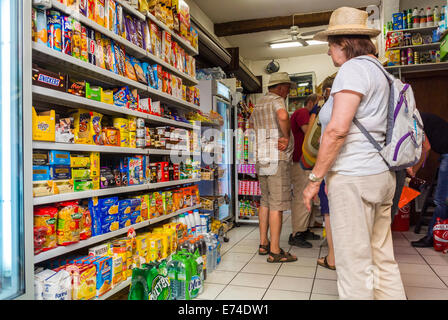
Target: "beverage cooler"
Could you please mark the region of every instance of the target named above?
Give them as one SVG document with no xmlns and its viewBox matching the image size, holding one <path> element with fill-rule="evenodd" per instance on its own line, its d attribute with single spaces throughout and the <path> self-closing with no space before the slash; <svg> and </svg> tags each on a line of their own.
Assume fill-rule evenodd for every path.
<svg viewBox="0 0 448 320">
<path fill-rule="evenodd" d="M 209 113 L 213 111 L 219 114 L 223 120 L 221 126 L 214 125 L 210 126 L 202 126 L 202 168 L 207 167 L 214 168 L 215 178 L 210 180 L 203 180 L 199 183 L 199 187 L 201 196 L 210 197 L 215 199 L 215 205 L 212 212 L 215 218 L 221 221 L 226 221 L 232 219 L 234 215 L 234 208 L 233 204 L 234 200 L 233 151 L 232 98 L 232 93 L 230 89 L 220 81 L 214 80 L 201 80 L 198 85 L 201 95 L 201 111 L 205 113 Z"/>
<path fill-rule="evenodd" d="M 0 0 L 0 123 L 0 191 L 0 300 L 23 299 L 33 299 L 33 232 L 32 209 L 32 190 L 31 141 L 32 137 L 31 96 L 31 1 L 13 0 Z"/>
</svg>

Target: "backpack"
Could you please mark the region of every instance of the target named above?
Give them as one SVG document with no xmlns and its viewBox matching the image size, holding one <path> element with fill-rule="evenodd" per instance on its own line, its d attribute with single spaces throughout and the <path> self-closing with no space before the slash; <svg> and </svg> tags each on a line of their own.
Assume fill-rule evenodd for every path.
<svg viewBox="0 0 448 320">
<path fill-rule="evenodd" d="M 302 147 L 302 155 L 300 160 L 300 164 L 303 170 L 312 170 L 315 164 L 319 150 L 322 126 L 319 120 L 319 116 L 317 115 L 313 124 L 310 130 L 306 133 Z"/>
<path fill-rule="evenodd" d="M 381 147 L 379 144 L 356 118 L 353 120 L 355 124 L 379 152 L 391 171 L 399 171 L 414 166 L 419 160 L 421 156 L 424 136 L 423 123 L 420 114 L 417 109 L 413 91 L 410 85 L 403 82 L 387 72 L 377 59 L 366 56 L 362 56 L 354 59 L 370 61 L 375 64 L 383 73 L 386 77 L 390 85 L 390 94 L 388 108 L 386 138 L 385 146 Z"/>
</svg>

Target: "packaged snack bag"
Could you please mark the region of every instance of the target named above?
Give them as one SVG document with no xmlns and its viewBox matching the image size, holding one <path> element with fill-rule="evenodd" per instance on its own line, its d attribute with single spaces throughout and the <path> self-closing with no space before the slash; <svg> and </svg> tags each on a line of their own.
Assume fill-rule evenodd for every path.
<svg viewBox="0 0 448 320">
<path fill-rule="evenodd" d="M 95 6 L 96 12 L 95 10 L 96 20 L 97 24 L 104 27 L 105 21 L 105 0 L 96 0 L 96 4 Z"/>
<path fill-rule="evenodd" d="M 141 64 L 136 58 L 132 57 L 130 60 L 131 63 L 135 71 L 135 74 L 138 81 L 142 83 L 147 84 L 147 82 L 146 77 Z"/>
<path fill-rule="evenodd" d="M 102 38 L 102 36 L 100 32 L 95 31 L 96 49 L 97 56 L 96 57 L 97 66 L 102 68 L 105 69 L 106 69 L 105 60 L 105 52 L 103 43 Z"/>
<path fill-rule="evenodd" d="M 81 52 L 80 59 L 85 62 L 88 62 L 89 60 L 88 40 L 87 30 L 86 27 L 82 26 L 81 29 Z"/>
<path fill-rule="evenodd" d="M 138 81 L 137 77 L 136 76 L 135 70 L 132 64 L 131 59 L 127 54 L 125 57 L 125 69 L 126 77 L 127 77 L 132 80 L 137 81 Z"/>
<path fill-rule="evenodd" d="M 80 0 L 79 3 L 79 10 L 81 14 L 87 17 L 88 15 L 88 0 Z"/>
<path fill-rule="evenodd" d="M 92 237 L 92 219 L 88 204 L 88 201 L 82 201 L 79 206 L 79 211 L 82 215 L 80 226 L 80 240 L 86 240 Z"/>
<path fill-rule="evenodd" d="M 58 211 L 56 207 L 38 207 L 34 209 L 34 227 L 42 227 L 46 229 L 45 240 L 40 249 L 44 252 L 57 247 L 57 243 L 56 226 L 57 221 Z"/>
<path fill-rule="evenodd" d="M 47 27 L 48 39 L 47 43 L 49 47 L 57 51 L 62 52 L 62 33 L 61 16 L 60 12 L 53 10 L 48 10 L 47 13 Z"/>
<path fill-rule="evenodd" d="M 66 54 L 71 56 L 72 54 L 72 38 L 73 36 L 72 23 L 70 18 L 66 16 L 61 16 L 62 34 L 62 51 Z"/>
<path fill-rule="evenodd" d="M 80 59 L 81 57 L 82 43 L 82 27 L 80 22 L 72 18 L 71 20 L 72 24 L 72 56 L 75 58 Z"/>
<path fill-rule="evenodd" d="M 87 15 L 90 20 L 95 21 L 96 21 L 96 0 L 87 0 L 87 6 L 88 10 Z"/>
<path fill-rule="evenodd" d="M 144 22 L 136 18 L 133 18 L 135 28 L 136 38 L 136 45 L 141 48 L 145 50 L 144 39 L 144 32 L 142 26 Z M 145 23 L 146 25 L 146 22 Z"/>
<path fill-rule="evenodd" d="M 42 10 L 36 9 L 35 14 L 36 12 L 36 30 L 35 41 L 40 44 L 45 45 L 47 45 L 48 40 L 47 25 L 47 12 L 46 10 Z"/>
<path fill-rule="evenodd" d="M 56 228 L 57 237 L 57 241 L 58 245 L 65 246 L 75 243 L 80 242 L 80 224 L 82 217 L 82 213 L 79 212 L 79 206 L 77 201 L 70 202 L 64 202 L 57 205 L 58 209 L 57 230 Z"/>
<path fill-rule="evenodd" d="M 109 4 L 109 19 L 108 17 L 109 30 L 117 34 L 117 17 L 116 4 L 115 0 L 106 0 Z"/>
<path fill-rule="evenodd" d="M 126 23 L 124 14 L 123 7 L 119 4 L 117 3 L 116 7 L 117 9 L 117 34 L 126 39 L 127 37 L 126 27 Z"/>
<path fill-rule="evenodd" d="M 148 53 L 153 54 L 153 50 L 151 38 L 150 24 L 150 20 L 145 21 L 147 22 L 142 23 L 143 35 L 143 40 L 145 49 Z"/>
</svg>

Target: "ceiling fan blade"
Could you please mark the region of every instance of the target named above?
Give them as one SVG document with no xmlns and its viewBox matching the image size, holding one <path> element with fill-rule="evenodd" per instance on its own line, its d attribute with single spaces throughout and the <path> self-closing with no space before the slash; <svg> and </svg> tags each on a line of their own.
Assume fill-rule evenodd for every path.
<svg viewBox="0 0 448 320">
<path fill-rule="evenodd" d="M 287 42 L 291 42 L 291 38 L 283 38 L 285 39 L 281 39 L 269 42 L 272 44 Z"/>
<path fill-rule="evenodd" d="M 297 41 L 303 45 L 301 46 L 304 46 L 305 47 L 309 45 L 304 39 L 300 38 L 299 37 Z"/>
<path fill-rule="evenodd" d="M 300 36 L 309 36 L 314 35 L 319 32 L 324 31 L 326 30 L 324 29 L 320 30 L 319 30 L 307 32 L 301 33 Z"/>
</svg>

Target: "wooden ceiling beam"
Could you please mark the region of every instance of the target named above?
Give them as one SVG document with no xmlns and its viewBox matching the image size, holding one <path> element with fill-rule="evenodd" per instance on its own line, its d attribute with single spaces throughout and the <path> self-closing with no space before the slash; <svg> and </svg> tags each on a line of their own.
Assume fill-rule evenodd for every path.
<svg viewBox="0 0 448 320">
<path fill-rule="evenodd" d="M 288 16 L 275 17 L 267 18 L 236 21 L 214 24 L 214 33 L 219 37 L 224 37 L 236 35 L 253 33 L 265 31 L 288 29 L 293 25 L 293 15 Z M 331 15 L 334 11 L 328 11 L 326 12 L 322 12 L 298 15 L 294 15 L 294 24 L 300 28 L 315 27 L 317 26 L 328 25 Z M 365 10 L 366 7 L 358 9 Z"/>
</svg>

